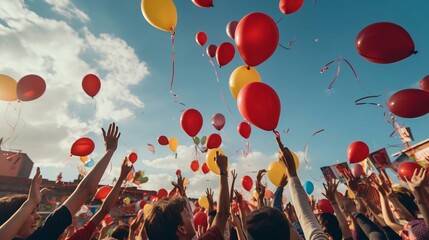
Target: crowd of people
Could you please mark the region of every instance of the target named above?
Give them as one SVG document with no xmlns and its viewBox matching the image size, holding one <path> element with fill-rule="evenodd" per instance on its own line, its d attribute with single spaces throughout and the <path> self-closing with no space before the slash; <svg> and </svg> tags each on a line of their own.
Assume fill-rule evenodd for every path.
<svg viewBox="0 0 429 240">
<path fill-rule="evenodd" d="M 48 216 L 39 227 L 40 216 L 36 211 L 45 189 L 41 189 L 42 177 L 39 167 L 32 181 L 28 195 L 14 194 L 0 198 L 0 238 L 5 240 L 14 239 L 38 239 L 42 240 L 67 239 L 131 239 L 167 240 L 172 239 L 210 239 L 269 240 L 286 239 L 297 240 L 301 239 L 314 240 L 330 239 L 335 240 L 358 240 L 429 239 L 429 202 L 427 169 L 416 170 L 411 178 L 406 180 L 407 186 L 393 186 L 384 169 L 378 169 L 380 174 L 376 175 L 355 177 L 349 172 L 345 172 L 347 192 L 343 195 L 337 191 L 339 183 L 335 179 L 324 184 L 324 195 L 329 203 L 329 208 L 320 208 L 314 198 L 310 198 L 305 191 L 298 176 L 292 154 L 276 136 L 279 147 L 278 161 L 285 166 L 286 172 L 274 194 L 274 201 L 265 201 L 265 186 L 261 181 L 267 170 L 259 170 L 256 179 L 256 204 L 248 204 L 234 187 L 237 174 L 234 170 L 228 173 L 228 157 L 217 152 L 215 160 L 220 171 L 219 178 L 219 192 L 215 201 L 213 192 L 207 188 L 208 209 L 199 209 L 207 219 L 197 220 L 202 224 L 194 224 L 194 213 L 187 195 L 183 177 L 177 172 L 177 181 L 173 183 L 171 196 L 158 199 L 146 215 L 141 210 L 131 224 L 120 224 L 106 237 L 106 226 L 100 227 L 102 221 L 115 204 L 121 193 L 121 185 L 133 167 L 127 158 L 123 160 L 120 176 L 98 211 L 79 229 L 73 221 L 73 217 L 87 200 L 94 195 L 103 174 L 117 148 L 120 133 L 113 122 L 106 131 L 102 129 L 106 150 L 105 154 L 82 180 L 65 202 Z M 286 185 L 290 190 L 291 202 L 283 204 L 282 197 Z M 229 187 L 229 176 L 233 179 Z"/>
</svg>

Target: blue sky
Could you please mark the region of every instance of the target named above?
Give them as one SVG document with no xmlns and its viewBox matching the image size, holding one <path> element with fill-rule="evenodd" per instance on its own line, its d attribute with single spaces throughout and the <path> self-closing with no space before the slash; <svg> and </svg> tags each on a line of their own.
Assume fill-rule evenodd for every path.
<svg viewBox="0 0 429 240">
<path fill-rule="evenodd" d="M 79 160 L 75 158 L 68 160 L 68 149 L 74 139 L 85 135 L 93 138 L 97 147 L 92 157 L 96 159 L 103 153 L 103 146 L 98 129 L 114 119 L 122 130 L 120 146 L 113 162 L 113 169 L 106 181 L 117 175 L 120 159 L 132 150 L 137 151 L 140 157 L 135 169 L 145 170 L 152 180 L 144 188 L 168 187 L 168 180 L 173 180 L 175 169 L 181 168 L 190 180 L 191 195 L 198 196 L 205 186 L 217 186 L 212 174 L 205 175 L 190 173 L 189 166 L 194 154 L 191 138 L 181 129 L 179 121 L 182 109 L 195 107 L 203 114 L 204 124 L 199 136 L 217 132 L 210 124 L 212 114 L 220 112 L 226 117 L 226 124 L 222 132 L 224 149 L 229 156 L 232 168 L 237 168 L 240 177 L 267 166 L 275 157 L 277 150 L 273 134 L 253 127 L 250 139 L 252 154 L 245 159 L 233 151 L 244 148 L 245 142 L 237 133 L 236 127 L 242 120 L 228 86 L 229 76 L 236 67 L 244 64 L 237 50 L 233 62 L 219 69 L 219 90 L 214 72 L 206 56 L 201 55 L 203 50 L 195 41 L 195 34 L 203 30 L 208 36 L 208 44 L 219 44 L 225 41 L 234 42 L 224 33 L 228 21 L 239 20 L 246 14 L 257 11 L 266 13 L 279 22 L 280 42 L 284 45 L 296 38 L 292 50 L 277 49 L 272 57 L 257 67 L 263 81 L 273 87 L 281 98 L 282 110 L 278 130 L 291 129 L 287 135 L 282 134 L 283 142 L 296 152 L 302 152 L 305 144 L 309 142 L 309 167 L 302 163 L 300 170 L 302 181 L 321 178 L 320 167 L 347 160 L 346 153 L 349 144 L 358 140 L 366 142 L 372 151 L 400 142 L 399 138 L 388 138 L 393 128 L 383 120 L 383 110 L 372 105 L 354 106 L 354 100 L 371 94 L 382 94 L 376 101 L 383 104 L 393 92 L 406 88 L 418 88 L 417 82 L 428 74 L 427 67 L 429 27 L 425 22 L 427 3 L 421 0 L 411 4 L 401 1 L 348 1 L 332 0 L 306 1 L 298 13 L 283 15 L 279 10 L 277 1 L 264 1 L 256 0 L 214 1 L 215 7 L 208 9 L 197 8 L 191 1 L 175 1 L 178 14 L 175 42 L 175 73 L 174 90 L 186 107 L 173 102 L 169 89 L 171 74 L 171 42 L 169 33 L 154 28 L 141 16 L 140 1 L 56 1 L 48 0 L 18 1 L 10 0 L 0 3 L 0 43 L 2 56 L 0 71 L 17 79 L 28 73 L 37 73 L 47 81 L 47 93 L 36 101 L 22 104 L 24 124 L 19 125 L 19 137 L 7 147 L 21 149 L 32 157 L 36 165 L 41 165 L 45 177 L 52 179 L 62 170 L 66 180 L 70 180 L 77 175 L 76 165 Z M 370 63 L 359 56 L 354 47 L 354 41 L 359 31 L 370 23 L 388 21 L 401 25 L 411 34 L 419 53 L 397 63 L 384 65 Z M 90 72 L 98 74 L 102 81 L 102 89 L 94 102 L 80 88 L 81 78 Z M 427 116 L 414 119 L 398 119 L 399 123 L 411 127 L 417 143 L 428 136 Z M 322 75 L 319 70 L 331 60 L 336 60 L 340 55 L 351 63 L 359 76 L 359 84 L 347 65 L 342 61 L 339 77 L 332 90 L 326 90 L 336 73 L 336 62 Z M 156 140 L 161 135 L 178 138 L 180 146 L 177 160 L 167 147 L 160 146 Z M 13 121 L 16 111 L 7 110 L 7 102 L 0 102 L 0 109 Z M 5 123 L 0 123 L 0 132 L 10 134 L 10 130 Z M 147 150 L 146 143 L 155 144 L 156 153 L 152 154 Z M 220 98 L 221 91 L 233 113 L 231 114 Z M 321 128 L 326 130 L 312 138 L 313 133 Z M 200 163 L 204 162 L 204 155 L 198 154 Z M 389 155 L 399 148 L 388 148 Z"/>
</svg>

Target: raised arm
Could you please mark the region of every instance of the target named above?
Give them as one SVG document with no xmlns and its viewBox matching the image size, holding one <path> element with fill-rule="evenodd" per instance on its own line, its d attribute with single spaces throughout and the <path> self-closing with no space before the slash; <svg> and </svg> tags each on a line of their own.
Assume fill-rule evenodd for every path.
<svg viewBox="0 0 429 240">
<path fill-rule="evenodd" d="M 283 197 L 283 192 L 284 188 L 287 184 L 288 180 L 286 175 L 283 175 L 281 181 L 280 180 L 280 185 L 276 190 L 274 194 L 274 200 L 273 207 L 278 209 L 281 211 L 283 211 L 282 203 Z"/>
<path fill-rule="evenodd" d="M 326 193 L 322 193 L 331 203 L 332 206 L 339 223 L 343 237 L 343 239 L 347 239 L 352 238 L 352 236 L 351 232 L 347 223 L 347 219 L 345 217 L 336 200 L 335 196 L 337 192 L 337 188 L 339 183 L 338 181 L 332 180 L 333 181 L 328 181 L 327 184 L 323 184 Z"/>
<path fill-rule="evenodd" d="M 415 200 L 427 226 L 429 226 L 429 213 L 428 198 L 428 194 L 424 187 L 428 185 L 427 170 L 428 169 L 423 169 L 418 170 L 416 169 L 413 174 L 412 178 L 409 181 L 407 178 L 407 183 L 415 197 Z"/>
<path fill-rule="evenodd" d="M 218 153 L 220 152 L 216 152 L 216 162 L 220 170 L 220 177 L 219 175 L 220 183 L 220 191 L 217 204 L 217 213 L 213 221 L 212 226 L 216 226 L 222 234 L 224 232 L 227 221 L 229 214 L 229 204 L 228 173 L 227 169 L 228 165 L 228 158 L 224 155 Z"/>
<path fill-rule="evenodd" d="M 103 136 L 106 148 L 106 152 L 104 156 L 97 163 L 94 167 L 84 178 L 80 183 L 75 190 L 68 199 L 64 203 L 64 207 L 65 205 L 73 216 L 80 208 L 83 203 L 91 196 L 97 191 L 98 184 L 106 169 L 114 152 L 117 150 L 118 140 L 121 134 L 119 133 L 118 128 L 114 123 L 110 124 L 107 133 L 102 127 Z"/>
<path fill-rule="evenodd" d="M 207 209 L 209 214 L 208 215 L 208 226 L 211 226 L 214 220 L 215 214 L 212 214 L 212 213 L 214 210 L 214 205 L 213 198 L 214 192 L 210 189 L 212 188 L 207 188 L 205 193 L 208 200 L 208 209 Z"/>
<path fill-rule="evenodd" d="M 301 225 L 306 239 L 311 240 L 315 239 L 319 240 L 323 240 L 328 239 L 321 228 L 318 222 L 313 213 L 306 194 L 300 181 L 297 175 L 296 168 L 292 154 L 288 148 L 283 146 L 283 145 L 278 137 L 276 139 L 280 149 L 279 156 L 279 161 L 286 166 L 286 171 L 289 181 L 289 187 L 292 200 L 294 206 L 300 223 Z"/>
<path fill-rule="evenodd" d="M 257 197 L 258 208 L 261 208 L 266 205 L 265 204 L 264 199 L 266 186 L 261 183 L 262 178 L 266 171 L 265 169 L 260 169 L 262 170 L 259 170 L 257 175 L 255 187 L 256 193 L 257 191 L 258 199 Z"/>
<path fill-rule="evenodd" d="M 230 191 L 230 205 L 233 201 L 233 197 L 234 189 L 235 182 L 238 175 L 235 170 L 233 170 L 231 171 L 232 181 Z"/>
<path fill-rule="evenodd" d="M 12 239 L 17 233 L 21 227 L 29 217 L 34 210 L 35 212 L 37 206 L 41 200 L 42 192 L 41 194 L 40 188 L 42 180 L 42 176 L 40 172 L 40 168 L 38 166 L 34 177 L 31 182 L 28 198 L 20 208 L 2 225 L 0 227 L 0 236 L 2 236 L 2 239 Z"/>
</svg>

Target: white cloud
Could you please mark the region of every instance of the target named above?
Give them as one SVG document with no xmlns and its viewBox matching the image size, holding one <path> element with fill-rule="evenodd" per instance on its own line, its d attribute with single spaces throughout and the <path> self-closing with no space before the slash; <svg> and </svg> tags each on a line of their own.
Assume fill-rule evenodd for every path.
<svg viewBox="0 0 429 240">
<path fill-rule="evenodd" d="M 84 12 L 79 9 L 77 9 L 75 5 L 68 0 L 44 0 L 46 3 L 52 6 L 52 10 L 57 13 L 70 19 L 75 18 L 83 22 L 89 21 L 89 17 Z"/>
<path fill-rule="evenodd" d="M 5 112 L 10 123 L 18 123 L 12 135 L 12 128 L 4 121 L 0 121 L 0 131 L 3 137 L 10 139 L 2 146 L 21 150 L 28 153 L 37 166 L 52 166 L 57 167 L 69 164 L 67 160 L 70 147 L 74 140 L 85 135 L 92 134 L 100 135 L 100 128 L 105 121 L 117 121 L 133 118 L 135 109 L 145 106 L 139 97 L 131 93 L 130 89 L 141 82 L 149 73 L 145 63 L 140 60 L 133 49 L 123 40 L 105 33 L 96 36 L 87 28 L 75 30 L 67 22 L 41 17 L 26 7 L 23 0 L 1 2 L 0 8 L 0 46 L 2 53 L 0 60 L 0 73 L 9 75 L 18 80 L 24 75 L 32 73 L 40 75 L 45 79 L 47 86 L 46 91 L 42 97 L 34 101 L 18 103 L 12 103 L 11 107 L 5 102 L 0 102 L 0 112 Z M 89 73 L 94 73 L 100 77 L 102 84 L 101 90 L 94 100 L 87 96 L 83 91 L 81 85 L 82 78 Z M 73 6 L 69 1 L 46 1 L 55 5 L 55 9 L 68 8 L 71 13 L 75 11 L 78 16 L 80 11 Z M 97 151 L 104 146 L 97 146 Z M 100 141 L 101 137 L 93 141 Z"/>
</svg>

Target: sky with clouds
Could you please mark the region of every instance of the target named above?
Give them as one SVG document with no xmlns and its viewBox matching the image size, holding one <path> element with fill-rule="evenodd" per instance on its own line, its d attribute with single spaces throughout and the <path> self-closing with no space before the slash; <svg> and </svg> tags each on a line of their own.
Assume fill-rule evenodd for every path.
<svg viewBox="0 0 429 240">
<path fill-rule="evenodd" d="M 356 1 L 324 0 L 306 1 L 299 12 L 284 16 L 279 10 L 277 1 L 215 1 L 215 7 L 208 9 L 198 8 L 189 1 L 175 1 L 178 14 L 175 41 L 175 77 L 173 89 L 178 96 L 176 103 L 168 90 L 172 73 L 170 34 L 151 27 L 141 14 L 140 1 L 91 0 L 4 0 L 0 5 L 0 73 L 9 75 L 17 80 L 30 73 L 38 74 L 46 80 L 47 90 L 41 98 L 31 102 L 11 103 L 0 101 L 0 135 L 8 140 L 2 148 L 23 150 L 41 168 L 45 178 L 53 179 L 62 171 L 65 180 L 73 180 L 78 174 L 79 158 L 69 156 L 71 144 L 78 138 L 86 136 L 94 140 L 97 148 L 90 157 L 96 160 L 102 156 L 104 148 L 100 129 L 113 121 L 118 124 L 122 133 L 118 150 L 112 161 L 112 170 L 107 169 L 103 183 L 110 183 L 118 173 L 121 159 L 131 151 L 138 152 L 139 159 L 135 166 L 136 170 L 144 170 L 150 181 L 142 187 L 149 189 L 169 188 L 176 169 L 180 169 L 189 180 L 189 196 L 199 197 L 205 188 L 218 186 L 214 174 L 193 173 L 189 167 L 191 160 L 198 159 L 201 165 L 205 160 L 205 155 L 195 150 L 192 139 L 180 128 L 180 113 L 187 108 L 196 108 L 203 114 L 204 124 L 199 137 L 217 132 L 211 125 L 211 116 L 221 112 L 226 118 L 226 125 L 220 133 L 223 138 L 222 148 L 230 158 L 230 169 L 236 169 L 240 178 L 245 175 L 255 176 L 257 170 L 276 160 L 277 147 L 273 134 L 253 127 L 249 141 L 251 152 L 246 158 L 241 155 L 240 150 L 245 150 L 246 141 L 237 134 L 236 127 L 242 120 L 235 99 L 229 94 L 228 77 L 236 67 L 244 64 L 236 50 L 235 59 L 226 66 L 216 69 L 220 79 L 217 84 L 215 73 L 204 51 L 195 41 L 195 34 L 203 30 L 208 36 L 208 43 L 219 44 L 226 41 L 233 42 L 225 33 L 225 27 L 231 20 L 239 20 L 248 13 L 259 11 L 269 14 L 278 24 L 282 46 L 295 39 L 290 51 L 278 47 L 273 56 L 257 68 L 263 81 L 275 89 L 283 105 L 278 127 L 285 144 L 297 153 L 301 159 L 300 176 L 303 181 L 311 180 L 321 189 L 321 167 L 346 160 L 347 147 L 352 141 L 363 140 L 373 150 L 400 143 L 400 139 L 388 137 L 393 128 L 383 120 L 383 109 L 369 105 L 355 106 L 354 100 L 368 95 L 381 94 L 377 101 L 383 105 L 392 93 L 405 88 L 417 88 L 419 80 L 428 74 L 427 66 L 429 27 L 424 21 L 428 3 L 421 1 L 410 4 L 403 1 Z M 368 62 L 359 56 L 354 48 L 354 41 L 358 32 L 368 24 L 388 20 L 403 26 L 411 35 L 419 53 L 397 63 L 382 65 Z M 427 116 L 414 119 L 398 119 L 399 123 L 411 127 L 417 142 L 428 137 Z M 100 76 L 102 84 L 100 92 L 93 100 L 85 94 L 81 86 L 82 79 L 88 72 Z M 349 67 L 343 64 L 337 81 L 332 90 L 326 90 L 336 73 L 336 62 L 321 75 L 320 70 L 329 61 L 338 59 L 340 55 L 351 63 L 359 77 L 358 83 Z M 178 138 L 177 159 L 168 147 L 157 144 L 157 138 L 161 135 Z M 303 160 L 303 150 L 308 143 L 308 165 Z M 147 150 L 147 143 L 155 145 L 155 154 Z M 387 148 L 390 155 L 400 148 Z M 321 129 L 326 130 L 312 137 L 313 132 Z M 266 177 L 269 187 L 274 188 Z"/>
</svg>

